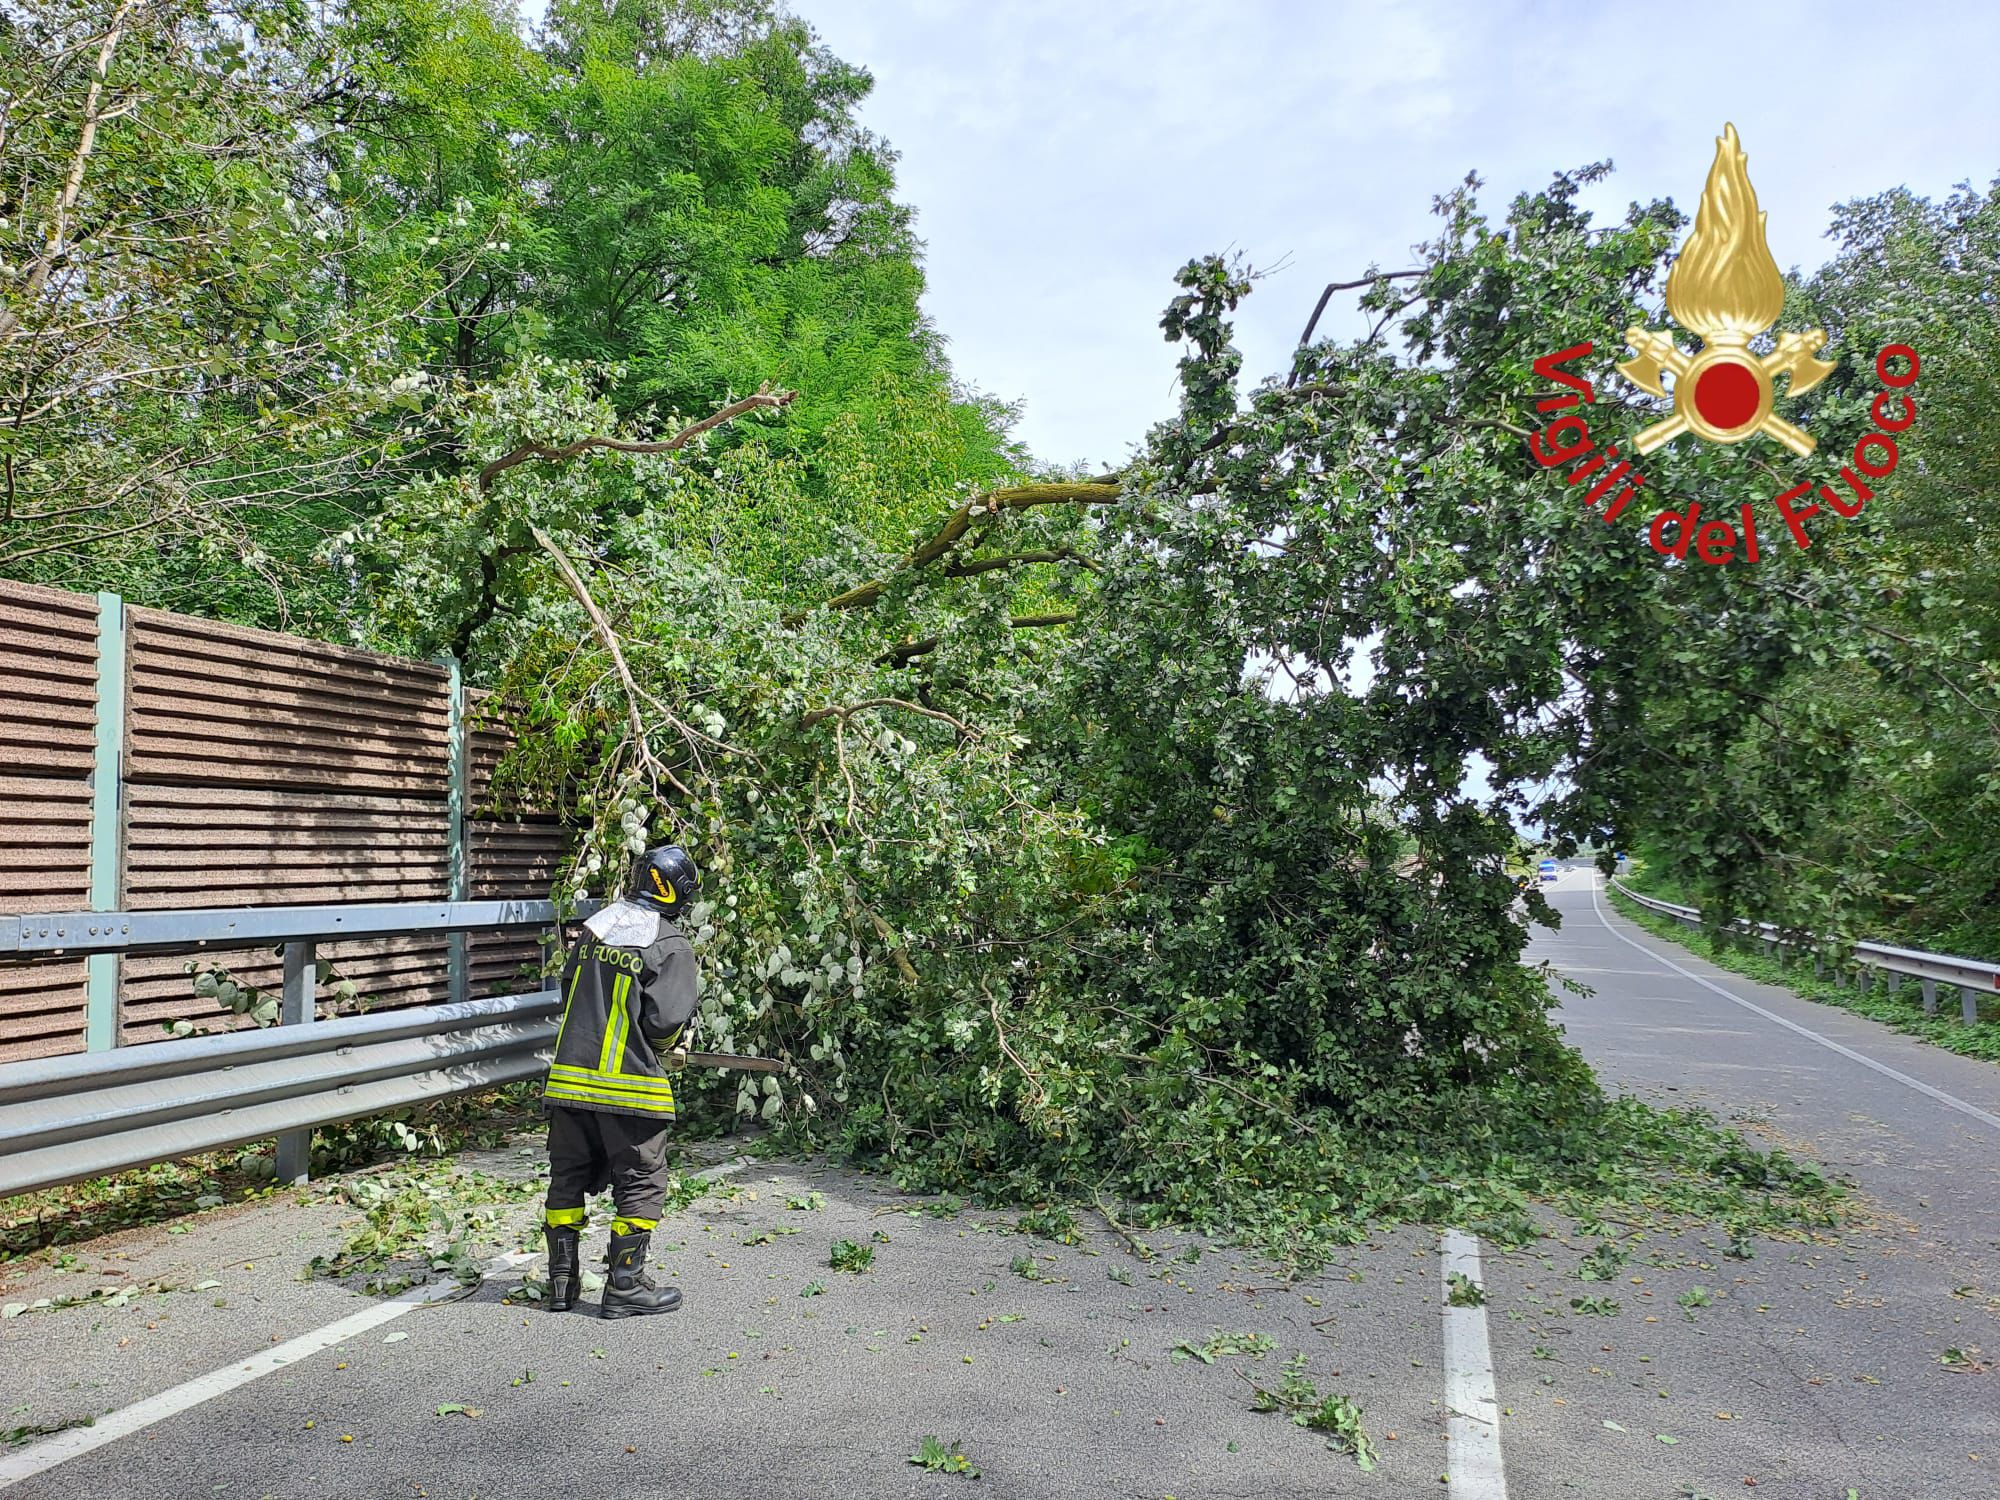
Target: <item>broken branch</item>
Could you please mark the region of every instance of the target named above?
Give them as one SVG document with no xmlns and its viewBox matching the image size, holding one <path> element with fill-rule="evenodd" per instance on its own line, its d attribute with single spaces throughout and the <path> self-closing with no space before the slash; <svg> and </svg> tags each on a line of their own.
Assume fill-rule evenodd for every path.
<svg viewBox="0 0 2000 1500">
<path fill-rule="evenodd" d="M 479 489 L 483 495 L 501 473 L 537 457 L 553 462 L 565 461 L 593 448 L 629 454 L 657 454 L 676 450 L 703 433 L 754 410 L 783 407 L 795 399 L 797 392 L 785 391 L 772 392 L 765 388 L 753 395 L 733 402 L 663 441 L 635 441 L 592 435 L 559 447 L 531 441 L 482 467 L 478 477 Z"/>
</svg>

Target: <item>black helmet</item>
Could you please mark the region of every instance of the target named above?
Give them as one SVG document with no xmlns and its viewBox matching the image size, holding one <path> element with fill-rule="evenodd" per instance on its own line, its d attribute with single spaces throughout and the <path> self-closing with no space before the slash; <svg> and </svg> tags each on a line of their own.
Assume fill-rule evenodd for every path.
<svg viewBox="0 0 2000 1500">
<path fill-rule="evenodd" d="M 666 845 L 647 851 L 638 863 L 632 899 L 648 901 L 656 907 L 677 915 L 692 902 L 700 887 L 700 875 L 690 855 L 678 845 Z"/>
</svg>

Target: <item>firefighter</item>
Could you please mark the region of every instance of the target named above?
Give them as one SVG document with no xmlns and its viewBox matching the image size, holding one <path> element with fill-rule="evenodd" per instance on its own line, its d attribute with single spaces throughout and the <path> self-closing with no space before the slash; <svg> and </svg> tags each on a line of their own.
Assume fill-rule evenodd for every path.
<svg viewBox="0 0 2000 1500">
<path fill-rule="evenodd" d="M 682 1304 L 678 1288 L 655 1285 L 645 1272 L 651 1234 L 663 1210 L 667 1183 L 666 1140 L 675 1105 L 666 1062 L 683 1037 L 697 1006 L 695 954 L 677 922 L 700 888 L 700 875 L 686 850 L 672 845 L 652 849 L 639 858 L 632 892 L 589 918 L 568 957 L 562 979 L 565 1006 L 544 1091 L 552 1175 L 545 1208 L 551 1310 L 566 1311 L 577 1301 L 586 1194 L 611 1187 L 615 1204 L 600 1317 L 615 1318 L 670 1312 Z"/>
</svg>

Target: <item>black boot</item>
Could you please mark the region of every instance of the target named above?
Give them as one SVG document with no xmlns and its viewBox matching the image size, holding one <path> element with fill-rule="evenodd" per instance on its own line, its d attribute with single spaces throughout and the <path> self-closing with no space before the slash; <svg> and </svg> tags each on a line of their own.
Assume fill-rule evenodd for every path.
<svg viewBox="0 0 2000 1500">
<path fill-rule="evenodd" d="M 574 1226 L 545 1225 L 548 1261 L 549 1310 L 559 1312 L 570 1310 L 576 1303 L 580 1289 L 580 1230 Z"/>
<path fill-rule="evenodd" d="M 602 1295 L 601 1316 L 607 1319 L 670 1312 L 680 1307 L 682 1298 L 678 1288 L 656 1286 L 644 1272 L 651 1232 L 612 1236 L 608 1249 L 609 1273 Z"/>
</svg>

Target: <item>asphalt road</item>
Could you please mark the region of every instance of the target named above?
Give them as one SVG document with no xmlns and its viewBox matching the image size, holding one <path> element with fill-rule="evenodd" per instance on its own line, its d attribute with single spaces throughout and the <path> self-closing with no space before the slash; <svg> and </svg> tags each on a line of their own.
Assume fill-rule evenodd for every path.
<svg viewBox="0 0 2000 1500">
<path fill-rule="evenodd" d="M 1102 1225 L 1067 1244 L 1014 1231 L 1011 1216 L 929 1213 L 879 1180 L 838 1169 L 755 1164 L 661 1226 L 654 1251 L 689 1297 L 681 1313 L 617 1322 L 508 1304 L 519 1276 L 494 1275 L 466 1299 L 424 1308 L 19 1482 L 19 1496 L 660 1496 L 777 1497 L 950 1495 L 972 1481 L 910 1465 L 925 1435 L 958 1445 L 983 1474 L 976 1494 L 1293 1497 L 1374 1493 L 1354 1463 L 1280 1417 L 1254 1412 L 1241 1370 L 1274 1387 L 1289 1356 L 1305 1353 L 1311 1377 L 1361 1403 L 1389 1470 L 1411 1470 L 1435 1488 L 1444 1450 L 1435 1239 L 1415 1230 L 1382 1237 L 1311 1279 L 1288 1285 L 1249 1257 L 1189 1236 L 1146 1235 L 1147 1261 Z M 290 1280 L 304 1260 L 342 1238 L 337 1212 L 279 1204 L 242 1210 L 215 1230 L 216 1257 L 174 1269 L 159 1258 L 178 1252 L 139 1236 L 93 1248 L 76 1280 L 95 1282 L 109 1262 L 146 1281 L 207 1272 L 224 1286 L 142 1298 L 122 1308 L 77 1308 L 21 1315 L 7 1323 L 10 1424 L 107 1410 L 354 1310 L 353 1294 Z M 1172 1355 L 1183 1340 L 1205 1345 L 1218 1331 L 1263 1333 L 1268 1352 L 1206 1362 Z M 873 1248 L 873 1266 L 858 1274 L 831 1269 L 829 1247 L 842 1238 Z M 526 1205 L 486 1249 L 512 1242 L 533 1228 Z M 511 1166 L 527 1175 L 537 1153 L 524 1150 Z"/>
<path fill-rule="evenodd" d="M 1835 1240 L 1736 1244 L 1714 1231 L 1647 1238 L 1609 1283 L 1578 1280 L 1578 1259 L 1598 1241 L 1564 1233 L 1514 1255 L 1484 1247 L 1485 1307 L 1505 1479 L 1483 1480 L 1447 1431 L 1447 1366 L 1462 1409 L 1483 1374 L 1464 1359 L 1465 1309 L 1443 1309 L 1437 1238 L 1415 1229 L 1380 1235 L 1313 1278 L 1287 1285 L 1252 1257 L 1190 1236 L 1147 1236 L 1150 1260 L 1095 1221 L 1068 1244 L 1017 1232 L 1010 1215 L 928 1209 L 877 1178 L 811 1164 L 747 1162 L 661 1226 L 654 1256 L 689 1293 L 681 1313 L 610 1324 L 520 1304 L 524 1265 L 500 1267 L 463 1300 L 398 1307 L 300 1272 L 354 1232 L 355 1207 L 311 1193 L 95 1241 L 59 1266 L 7 1267 L 0 1302 L 26 1302 L 127 1285 L 146 1289 L 122 1301 L 28 1311 L 0 1323 L 0 1429 L 94 1417 L 98 1424 L 0 1451 L 0 1487 L 27 1500 L 73 1497 L 634 1497 L 1114 1496 L 1138 1500 L 1448 1494 L 1451 1500 L 1759 1496 L 1806 1500 L 1957 1500 L 2000 1494 L 2000 1371 L 1979 1371 L 2000 1347 L 2000 1133 L 1968 1109 L 2000 1117 L 2000 1069 L 1924 1047 L 1867 1022 L 1713 970 L 1598 906 L 1588 875 L 1567 874 L 1553 890 L 1565 924 L 1534 950 L 1595 992 L 1565 1001 L 1562 1023 L 1609 1083 L 1666 1104 L 1698 1104 L 1855 1182 L 1865 1213 Z M 1251 1399 L 1297 1353 L 1320 1391 L 1350 1396 L 1381 1451 L 1373 1474 Z M 499 1192 L 472 1240 L 481 1260 L 534 1245 L 534 1200 Z M 907 1462 L 927 1434 L 960 1445 L 982 1479 L 926 1471 Z M 526 1143 L 460 1165 L 529 1187 L 540 1153 Z M 1259 1350 L 1205 1362 L 1173 1353 L 1223 1333 L 1260 1333 Z M 874 1264 L 857 1275 L 827 1264 L 837 1239 L 871 1246 Z M 288 1362 L 260 1379 L 233 1384 L 260 1357 Z M 1815 1040 L 1820 1037 L 1905 1076 L 1897 1079 Z M 159 1394 L 207 1381 L 163 1413 Z"/>
<path fill-rule="evenodd" d="M 1766 1500 L 1957 1500 L 2000 1495 L 2000 1371 L 1980 1368 L 2000 1357 L 2000 1129 L 1911 1086 L 1920 1083 L 2000 1118 L 2000 1068 L 1924 1045 L 1866 1020 L 1730 974 L 1616 916 L 1588 872 L 1568 873 L 1553 891 L 1564 925 L 1531 950 L 1595 992 L 1561 1007 L 1566 1033 L 1608 1083 L 1659 1104 L 1703 1106 L 1766 1145 L 1782 1146 L 1856 1187 L 1862 1218 L 1819 1243 L 1753 1242 L 1749 1260 L 1734 1257 L 1726 1234 L 1657 1237 L 1608 1284 L 1578 1282 L 1575 1255 L 1598 1242 L 1578 1237 L 1568 1255 L 1528 1252 L 1486 1258 L 1490 1321 L 1513 1500 L 1561 1496 L 1753 1496 Z M 1570 1300 L 1598 1294 L 1620 1303 L 1616 1316 L 1579 1315 Z M 1828 1041 L 1906 1076 L 1903 1082 L 1823 1044 Z M 1678 1299 L 1699 1285 L 1713 1300 L 1687 1308 Z"/>
</svg>

